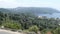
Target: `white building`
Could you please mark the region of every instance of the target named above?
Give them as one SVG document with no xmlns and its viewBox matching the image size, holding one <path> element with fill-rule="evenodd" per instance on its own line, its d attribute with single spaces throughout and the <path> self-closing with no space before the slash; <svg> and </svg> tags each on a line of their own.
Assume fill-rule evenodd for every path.
<svg viewBox="0 0 60 34">
<path fill-rule="evenodd" d="M 42 16 L 38 16 L 38 18 L 42 18 Z"/>
</svg>

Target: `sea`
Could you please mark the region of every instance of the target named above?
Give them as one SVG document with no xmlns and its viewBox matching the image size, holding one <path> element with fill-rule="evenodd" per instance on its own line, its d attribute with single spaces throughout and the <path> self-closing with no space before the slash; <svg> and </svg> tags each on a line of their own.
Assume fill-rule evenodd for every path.
<svg viewBox="0 0 60 34">
<path fill-rule="evenodd" d="M 38 14 L 38 16 L 45 16 L 49 18 L 60 18 L 60 13 L 53 13 L 51 14 Z"/>
</svg>

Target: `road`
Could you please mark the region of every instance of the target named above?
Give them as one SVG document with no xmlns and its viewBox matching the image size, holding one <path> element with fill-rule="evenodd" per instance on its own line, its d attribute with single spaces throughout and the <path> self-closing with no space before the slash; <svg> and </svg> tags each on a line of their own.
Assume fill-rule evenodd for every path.
<svg viewBox="0 0 60 34">
<path fill-rule="evenodd" d="M 0 29 L 0 34 L 21 34 L 23 33 L 14 32 L 6 30 Z"/>
<path fill-rule="evenodd" d="M 1 30 L 0 34 L 11 34 L 13 33 L 3 32 Z"/>
</svg>

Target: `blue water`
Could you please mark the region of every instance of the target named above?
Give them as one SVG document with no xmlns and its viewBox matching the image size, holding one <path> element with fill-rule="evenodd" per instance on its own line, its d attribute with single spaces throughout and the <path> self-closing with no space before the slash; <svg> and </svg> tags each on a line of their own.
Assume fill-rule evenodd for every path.
<svg viewBox="0 0 60 34">
<path fill-rule="evenodd" d="M 60 18 L 60 13 L 54 13 L 52 14 L 40 14 L 37 16 L 45 16 L 51 18 Z"/>
</svg>

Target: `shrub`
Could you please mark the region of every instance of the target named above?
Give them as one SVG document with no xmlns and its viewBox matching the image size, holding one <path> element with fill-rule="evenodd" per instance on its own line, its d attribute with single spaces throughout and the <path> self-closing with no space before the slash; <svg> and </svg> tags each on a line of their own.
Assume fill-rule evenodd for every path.
<svg viewBox="0 0 60 34">
<path fill-rule="evenodd" d="M 60 34 L 60 28 L 56 28 L 56 31 L 55 29 L 53 33 L 56 34 Z"/>
<path fill-rule="evenodd" d="M 35 25 L 31 27 L 29 27 L 29 31 L 32 31 L 37 33 L 38 30 L 39 32 L 39 28 Z"/>
<path fill-rule="evenodd" d="M 21 29 L 21 24 L 15 23 L 5 23 L 4 26 L 5 28 L 16 29 Z"/>
</svg>

